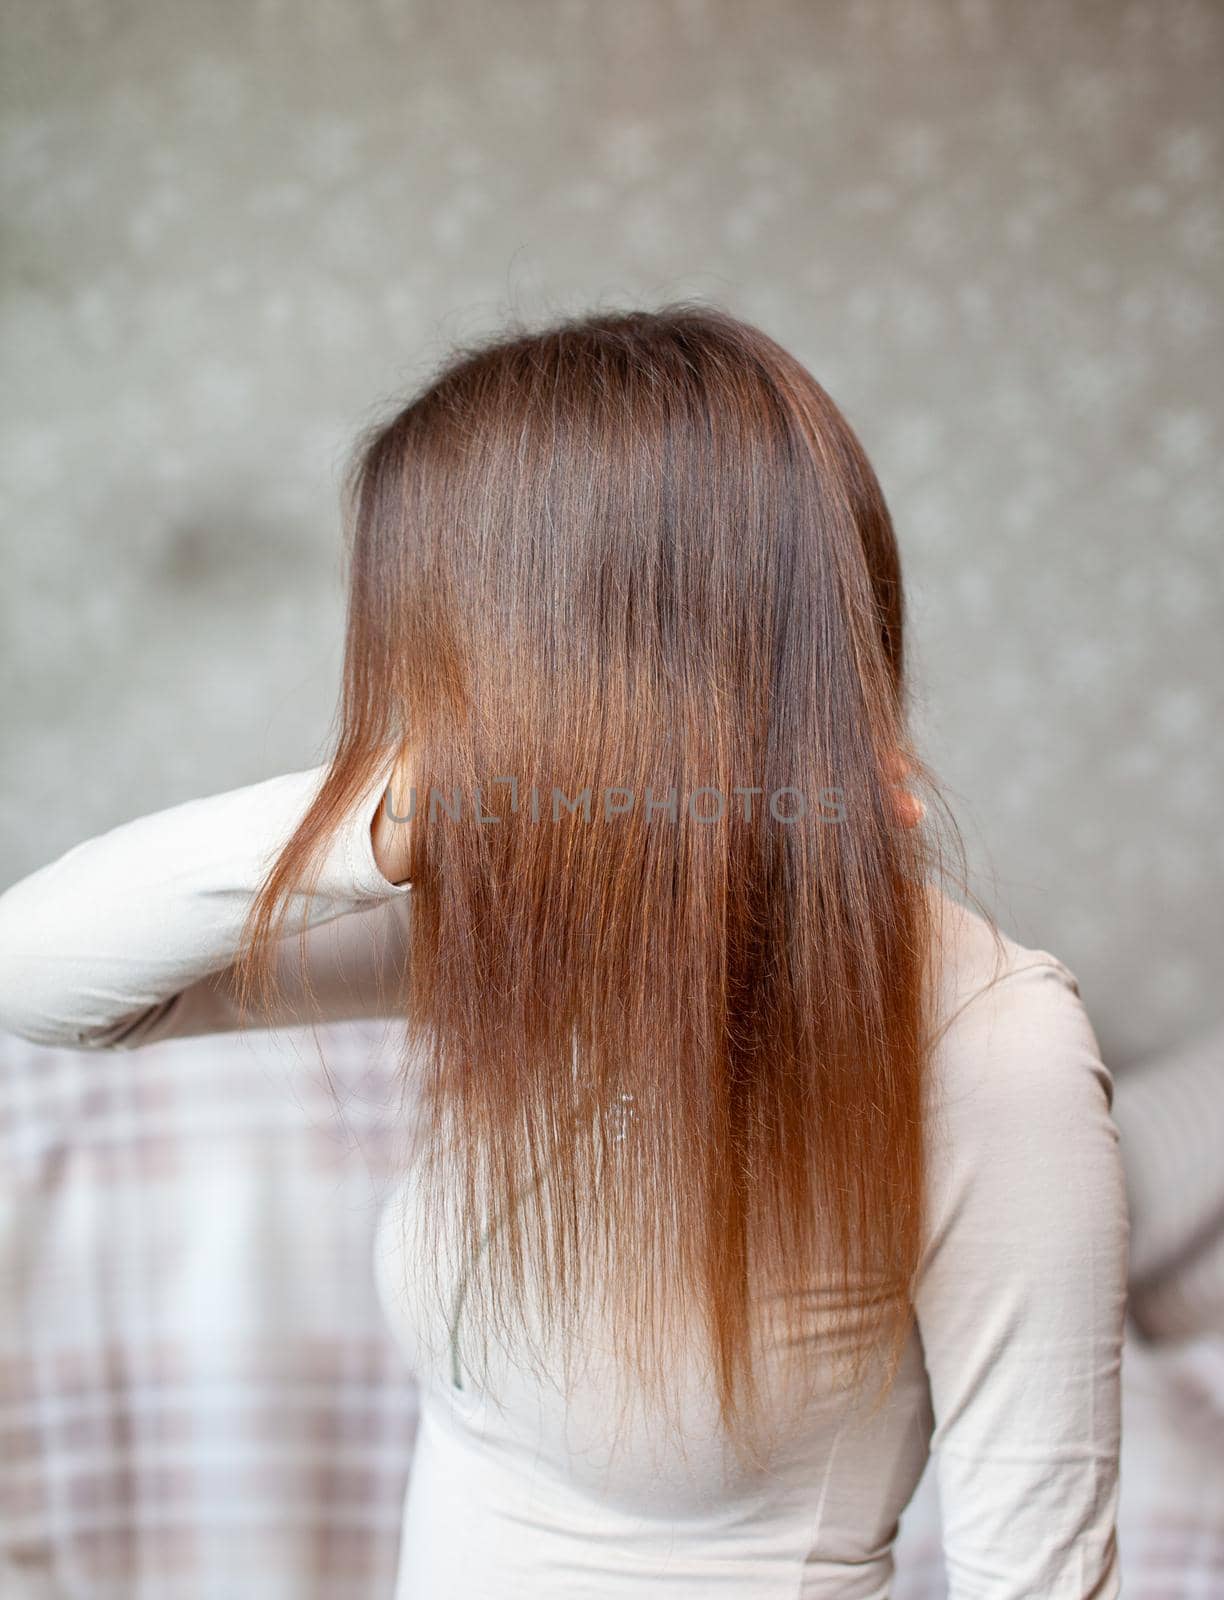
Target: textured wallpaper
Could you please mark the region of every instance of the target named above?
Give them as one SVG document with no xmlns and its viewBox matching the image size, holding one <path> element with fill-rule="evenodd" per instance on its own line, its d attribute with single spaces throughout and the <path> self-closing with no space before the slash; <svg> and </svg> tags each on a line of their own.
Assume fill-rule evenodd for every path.
<svg viewBox="0 0 1224 1600">
<path fill-rule="evenodd" d="M 6 229 L 2 292 L 2 881 L 125 817 L 317 761 L 334 710 L 342 614 L 336 472 L 358 427 L 425 376 L 449 343 L 519 317 L 700 294 L 758 322 L 801 356 L 847 412 L 876 463 L 900 533 L 910 583 L 918 723 L 970 843 L 978 888 L 1013 935 L 1056 952 L 1077 972 L 1108 1057 L 1117 1066 L 1185 1038 L 1221 1015 L 1224 942 L 1224 535 L 1222 529 L 1224 6 L 1204 0 L 907 0 L 858 4 L 795 0 L 447 0 L 252 0 L 8 0 L 3 19 L 0 197 Z"/>
</svg>

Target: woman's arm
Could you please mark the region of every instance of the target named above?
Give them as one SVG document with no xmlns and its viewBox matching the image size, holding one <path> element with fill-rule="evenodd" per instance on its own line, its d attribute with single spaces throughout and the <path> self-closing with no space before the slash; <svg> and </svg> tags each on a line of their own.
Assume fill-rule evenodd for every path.
<svg viewBox="0 0 1224 1600">
<path fill-rule="evenodd" d="M 950 1033 L 934 1079 L 938 1093 L 928 1244 L 915 1300 L 934 1405 L 933 1451 L 941 1502 L 950 1600 L 1105 1600 L 1120 1593 L 1116 1525 L 1120 1431 L 1120 1382 L 1129 1228 L 1118 1132 L 1112 1117 L 1112 1083 L 1071 973 L 1046 952 L 1023 952 L 1028 960 L 968 1006 Z"/>
<path fill-rule="evenodd" d="M 238 1023 L 233 966 L 247 910 L 266 872 L 311 802 L 327 769 L 316 767 L 192 801 L 138 818 L 78 845 L 0 894 L 0 1027 L 38 1043 L 79 1048 L 129 1047 L 168 1037 L 233 1029 Z M 371 831 L 388 780 L 385 772 L 372 783 L 330 844 L 312 896 L 294 895 L 277 952 L 277 969 L 285 992 L 276 1012 L 250 1017 L 256 1025 L 273 1026 L 312 1019 L 385 1014 L 392 1009 L 406 948 L 409 885 L 388 882 L 375 859 Z M 317 1009 L 297 1011 L 307 981 L 317 1000 Z M 308 930 L 303 964 L 299 933 Z"/>
</svg>

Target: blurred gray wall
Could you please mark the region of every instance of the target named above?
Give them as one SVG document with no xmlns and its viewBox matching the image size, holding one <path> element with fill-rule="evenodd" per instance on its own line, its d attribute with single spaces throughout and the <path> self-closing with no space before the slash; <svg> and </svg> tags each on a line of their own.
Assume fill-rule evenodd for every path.
<svg viewBox="0 0 1224 1600">
<path fill-rule="evenodd" d="M 1068 961 L 1116 1065 L 1183 1038 L 1219 1015 L 1224 930 L 1221 325 L 1224 7 L 1202 0 L 922 0 L 854 4 L 791 0 L 314 1 L 10 0 L 4 11 L 2 131 L 3 271 L 3 862 L 4 882 L 125 817 L 317 761 L 334 707 L 342 620 L 336 471 L 358 426 L 425 376 L 447 345 L 501 321 L 695 293 L 723 303 L 794 347 L 844 408 L 877 464 L 903 543 L 911 591 L 919 722 L 968 836 L 983 892 L 1011 933 Z"/>
</svg>

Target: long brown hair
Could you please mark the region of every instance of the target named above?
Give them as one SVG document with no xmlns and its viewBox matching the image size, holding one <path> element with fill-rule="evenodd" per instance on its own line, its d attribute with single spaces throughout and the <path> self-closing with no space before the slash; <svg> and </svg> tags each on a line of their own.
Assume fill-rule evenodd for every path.
<svg viewBox="0 0 1224 1600">
<path fill-rule="evenodd" d="M 773 339 L 715 306 L 682 301 L 654 310 L 600 312 L 454 349 L 427 388 L 361 436 L 345 487 L 351 567 L 343 691 L 334 753 L 317 799 L 279 856 L 252 907 L 241 965 L 247 995 L 267 994 L 282 917 L 351 806 L 396 752 L 409 752 L 417 797 L 411 837 L 411 936 L 401 998 L 427 1132 L 428 1222 L 455 1217 L 472 1261 L 483 1255 L 483 1319 L 506 1330 L 523 1305 L 529 1275 L 542 1287 L 547 1321 L 565 1328 L 596 1289 L 614 1317 L 615 1343 L 644 1384 L 665 1373 L 666 1330 L 696 1328 L 727 1433 L 746 1440 L 759 1405 L 760 1309 L 778 1289 L 832 1278 L 858 1320 L 848 1377 L 860 1381 L 868 1347 L 888 1346 L 887 1387 L 911 1326 L 910 1296 L 924 1232 L 924 1078 L 929 1053 L 932 829 L 899 824 L 894 789 L 898 754 L 925 797 L 938 795 L 907 734 L 902 578 L 890 512 L 858 437 L 818 381 Z"/>
</svg>

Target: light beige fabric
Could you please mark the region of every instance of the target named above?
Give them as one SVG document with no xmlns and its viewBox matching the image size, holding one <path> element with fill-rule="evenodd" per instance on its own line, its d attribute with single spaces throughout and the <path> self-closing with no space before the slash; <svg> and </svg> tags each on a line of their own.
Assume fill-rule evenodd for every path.
<svg viewBox="0 0 1224 1600">
<path fill-rule="evenodd" d="M 783 1417 L 780 1451 L 768 1476 L 723 1479 L 705 1391 L 690 1390 L 683 1462 L 641 1416 L 613 1452 L 596 1336 L 586 1382 L 568 1399 L 495 1361 L 489 1393 L 458 1387 L 437 1354 L 447 1343 L 413 1295 L 411 1169 L 384 1212 L 374 1262 L 384 1308 L 422 1383 L 421 1427 L 405 1513 L 399 1595 L 441 1600 L 510 1594 L 606 1596 L 650 1593 L 883 1599 L 889 1589 L 896 1522 L 933 1450 L 951 1597 L 1080 1599 L 1117 1595 L 1119 1388 L 1129 1224 L 1110 1080 L 1071 974 L 1053 955 L 1005 941 L 1002 974 L 991 984 L 994 950 L 980 919 L 940 896 L 944 919 L 939 1009 L 947 1024 L 931 1072 L 930 1227 L 916 1299 L 918 1325 L 889 1405 L 869 1423 L 853 1398 L 828 1387 L 803 1414 Z M 76 848 L 0 896 L 0 1025 L 44 1044 L 119 1048 L 235 1026 L 231 963 L 243 917 L 261 874 L 313 795 L 319 768 L 188 803 L 127 824 Z M 412 894 L 378 874 L 368 838 L 381 781 L 362 800 L 330 850 L 314 899 L 296 905 L 294 926 L 308 926 L 307 973 L 328 1017 L 377 1015 L 393 1008 Z M 294 1021 L 297 940 L 285 941 L 286 1009 L 264 1023 Z M 812 1361 L 821 1359 L 819 1321 L 812 1321 Z"/>
</svg>

